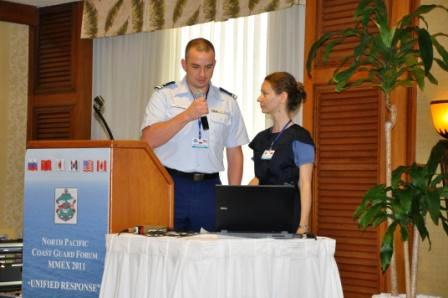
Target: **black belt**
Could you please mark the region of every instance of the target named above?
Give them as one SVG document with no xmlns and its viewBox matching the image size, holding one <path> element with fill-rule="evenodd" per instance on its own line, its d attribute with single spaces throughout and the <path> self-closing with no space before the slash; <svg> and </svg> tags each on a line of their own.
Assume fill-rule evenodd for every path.
<svg viewBox="0 0 448 298">
<path fill-rule="evenodd" d="M 167 170 L 170 175 L 175 176 L 188 178 L 194 181 L 201 181 L 206 180 L 219 178 L 219 173 L 208 173 L 188 172 L 184 172 L 173 169 L 166 167 Z"/>
</svg>

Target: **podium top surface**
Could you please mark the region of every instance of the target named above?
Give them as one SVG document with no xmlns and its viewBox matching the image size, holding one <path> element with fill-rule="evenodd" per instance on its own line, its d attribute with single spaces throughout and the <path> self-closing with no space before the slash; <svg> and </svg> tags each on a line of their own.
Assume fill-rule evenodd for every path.
<svg viewBox="0 0 448 298">
<path fill-rule="evenodd" d="M 27 142 L 27 149 L 53 148 L 140 148 L 149 147 L 145 142 L 136 140 L 79 140 L 35 140 Z"/>
</svg>

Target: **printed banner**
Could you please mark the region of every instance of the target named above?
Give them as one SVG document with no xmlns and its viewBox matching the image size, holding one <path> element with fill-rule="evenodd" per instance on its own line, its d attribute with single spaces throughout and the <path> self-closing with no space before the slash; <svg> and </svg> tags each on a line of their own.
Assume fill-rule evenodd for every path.
<svg viewBox="0 0 448 298">
<path fill-rule="evenodd" d="M 105 236 L 108 230 L 109 193 L 110 175 L 110 148 L 83 148 L 81 149 L 27 149 L 25 164 L 25 194 L 24 209 L 23 294 L 23 298 L 72 297 L 99 297 L 105 254 Z"/>
</svg>

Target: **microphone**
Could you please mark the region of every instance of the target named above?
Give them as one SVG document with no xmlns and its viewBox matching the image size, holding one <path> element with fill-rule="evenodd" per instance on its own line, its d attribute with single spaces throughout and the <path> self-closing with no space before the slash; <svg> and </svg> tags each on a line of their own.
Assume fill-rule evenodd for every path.
<svg viewBox="0 0 448 298">
<path fill-rule="evenodd" d="M 204 130 L 208 130 L 209 128 L 208 120 L 206 116 L 203 116 L 200 118 L 202 126 Z M 194 92 L 193 96 L 195 100 L 196 99 L 203 96 L 203 94 L 202 92 L 198 90 L 199 91 Z"/>
<path fill-rule="evenodd" d="M 96 114 L 100 120 L 100 124 L 102 124 L 106 129 L 110 140 L 114 140 L 114 138 L 110 129 L 105 119 L 102 114 L 102 110 L 104 106 L 104 98 L 101 96 L 96 96 L 94 99 L 94 103 L 93 108 L 96 113 Z"/>
</svg>

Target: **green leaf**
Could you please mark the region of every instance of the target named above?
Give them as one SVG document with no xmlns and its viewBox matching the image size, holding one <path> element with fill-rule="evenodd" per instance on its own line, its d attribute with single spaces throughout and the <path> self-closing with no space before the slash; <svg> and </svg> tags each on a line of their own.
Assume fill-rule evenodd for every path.
<svg viewBox="0 0 448 298">
<path fill-rule="evenodd" d="M 445 153 L 448 149 L 448 140 L 440 140 L 439 142 L 434 145 L 432 149 L 429 157 L 427 161 L 428 172 L 431 176 L 432 175 L 434 174 L 442 159 Z"/>
<path fill-rule="evenodd" d="M 438 85 L 438 80 L 433 76 L 431 72 L 428 72 L 426 75 L 426 76 L 431 83 L 435 85 Z"/>
<path fill-rule="evenodd" d="M 428 13 L 436 7 L 436 5 L 421 5 L 413 12 L 403 17 L 399 22 L 402 26 L 407 26 L 411 24 L 413 18 L 420 15 Z"/>
<path fill-rule="evenodd" d="M 421 57 L 424 65 L 425 72 L 426 76 L 429 72 L 432 66 L 433 60 L 433 49 L 432 40 L 430 35 L 427 30 L 418 28 L 420 29 L 417 29 L 418 39 L 419 48 Z"/>
<path fill-rule="evenodd" d="M 413 185 L 419 187 L 417 188 L 423 189 L 427 187 L 428 182 L 427 177 L 428 179 L 428 170 L 426 166 L 420 166 L 415 163 L 413 163 L 410 168 L 409 173 Z"/>
<path fill-rule="evenodd" d="M 399 201 L 401 210 L 407 217 L 411 212 L 411 207 L 412 207 L 414 191 L 413 190 L 409 188 L 404 188 L 400 193 Z"/>
<path fill-rule="evenodd" d="M 407 87 L 411 87 L 415 86 L 415 81 L 410 79 L 406 80 L 399 80 L 397 81 L 397 85 Z"/>
<path fill-rule="evenodd" d="M 414 219 L 415 226 L 416 226 L 423 241 L 428 237 L 429 243 L 431 246 L 431 242 L 429 238 L 429 234 L 425 224 L 424 218 L 422 215 L 418 214 L 417 213 Z"/>
<path fill-rule="evenodd" d="M 401 226 L 400 224 L 400 227 L 401 237 L 403 241 L 407 241 L 408 239 L 408 231 L 406 226 Z"/>
<path fill-rule="evenodd" d="M 324 33 L 318 40 L 313 43 L 311 48 L 308 54 L 306 65 L 307 71 L 309 75 L 310 75 L 312 67 L 312 64 L 317 55 L 319 48 L 321 48 L 323 44 L 324 44 L 335 34 L 333 33 Z"/>
<path fill-rule="evenodd" d="M 444 221 L 442 221 L 442 225 L 444 230 L 447 235 L 448 235 L 448 223 L 447 223 Z"/>
<path fill-rule="evenodd" d="M 325 65 L 327 63 L 328 59 L 329 56 L 335 46 L 341 44 L 343 40 L 342 38 L 338 38 L 338 39 L 331 40 L 324 48 L 322 56 L 322 61 Z"/>
<path fill-rule="evenodd" d="M 380 29 L 380 36 L 382 41 L 386 48 L 390 48 L 394 37 L 395 32 L 395 28 L 389 29 L 388 27 L 384 27 L 380 26 L 379 31 Z"/>
<path fill-rule="evenodd" d="M 398 189 L 394 191 L 394 195 L 395 197 L 391 202 L 392 215 L 395 219 L 401 223 L 405 223 L 407 219 L 407 215 L 403 209 L 400 201 L 404 199 L 408 194 L 407 190 L 404 190 Z"/>
<path fill-rule="evenodd" d="M 387 215 L 385 212 L 384 213 L 380 215 L 373 220 L 371 224 L 372 227 L 374 228 L 381 224 L 382 222 L 386 221 L 388 216 Z"/>
<path fill-rule="evenodd" d="M 444 69 L 443 70 L 448 72 L 448 63 L 446 63 L 440 59 L 438 58 L 434 58 L 435 62 L 436 61 L 440 68 Z"/>
<path fill-rule="evenodd" d="M 357 64 L 353 63 L 350 67 L 344 70 L 338 72 L 334 74 L 333 79 L 334 82 L 338 84 L 343 82 L 344 86 L 354 73 L 357 67 Z"/>
<path fill-rule="evenodd" d="M 447 63 L 448 63 L 448 52 L 439 42 L 436 37 L 432 36 L 432 42 L 434 46 L 444 62 Z"/>
<path fill-rule="evenodd" d="M 393 222 L 387 229 L 383 237 L 383 239 L 380 251 L 381 264 L 381 268 L 383 272 L 387 270 L 388 266 L 390 265 L 390 261 L 393 253 L 393 249 L 394 233 L 397 223 Z"/>
<path fill-rule="evenodd" d="M 429 191 L 427 194 L 426 199 L 429 213 L 433 222 L 437 225 L 439 220 L 440 214 L 440 195 L 438 191 Z"/>
<path fill-rule="evenodd" d="M 384 216 L 387 212 L 383 211 L 383 206 L 379 205 L 378 205 L 370 207 L 366 212 L 365 212 L 360 216 L 358 221 L 359 225 L 362 229 L 366 229 L 368 226 L 372 224 L 372 222 L 376 220 L 376 218 Z"/>
<path fill-rule="evenodd" d="M 399 167 L 392 171 L 391 186 L 394 188 L 396 188 L 398 185 L 400 183 L 402 174 L 406 172 L 408 169 L 408 167 L 404 166 L 399 166 Z"/>
<path fill-rule="evenodd" d="M 421 91 L 422 90 L 423 90 L 425 86 L 425 80 L 424 82 L 425 75 L 424 70 L 419 68 L 411 68 L 410 71 L 410 73 L 413 77 L 417 83 Z"/>
</svg>

